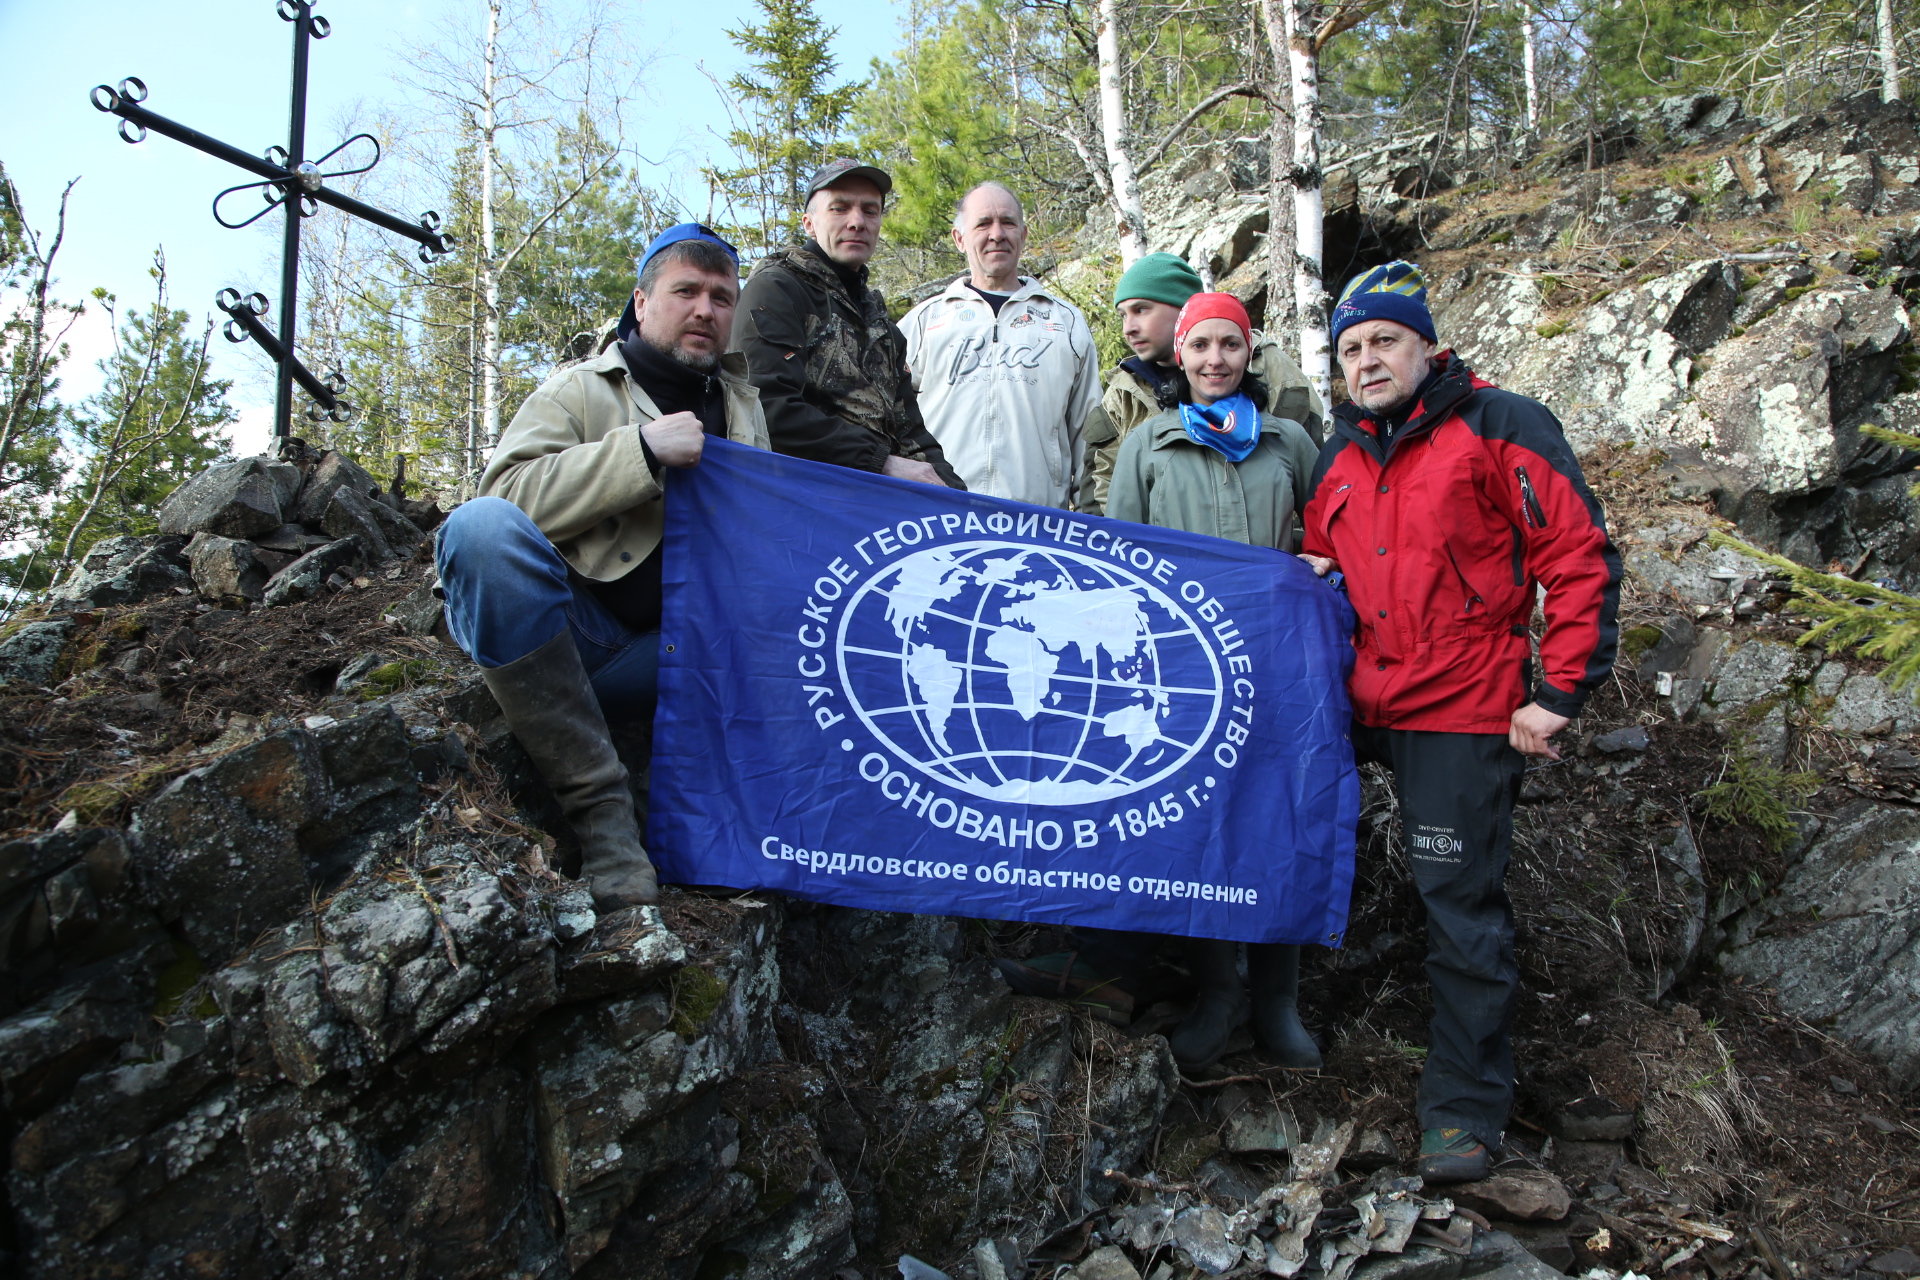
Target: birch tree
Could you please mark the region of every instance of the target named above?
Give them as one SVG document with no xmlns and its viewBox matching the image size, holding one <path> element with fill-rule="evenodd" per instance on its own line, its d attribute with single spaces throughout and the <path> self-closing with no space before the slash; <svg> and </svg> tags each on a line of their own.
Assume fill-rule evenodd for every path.
<svg viewBox="0 0 1920 1280">
<path fill-rule="evenodd" d="M 1149 251 L 1146 222 L 1141 204 L 1136 173 L 1129 151 L 1130 137 L 1126 119 L 1125 70 L 1120 48 L 1119 0 L 1098 0 L 1096 39 L 1100 120 L 1107 167 L 1109 199 L 1115 215 L 1115 224 L 1124 265 L 1131 266 Z"/>
<path fill-rule="evenodd" d="M 509 0 L 482 0 L 485 10 L 482 30 L 466 36 L 457 31 L 411 60 L 417 87 L 449 114 L 455 139 L 472 146 L 477 187 L 472 273 L 476 319 L 476 433 L 489 451 L 498 442 L 502 416 L 502 283 L 518 261 L 564 210 L 626 155 L 623 115 L 639 76 L 620 48 L 608 10 L 598 3 L 588 8 L 570 30 L 561 30 L 547 11 L 531 1 L 510 7 Z M 580 123 L 590 121 L 599 146 L 569 155 L 571 170 L 555 190 L 530 190 L 527 177 L 543 169 L 543 160 L 565 151 L 559 140 L 581 133 Z M 503 234 L 506 213 L 513 213 L 513 230 Z"/>
<path fill-rule="evenodd" d="M 1292 308 L 1299 331 L 1299 364 L 1324 402 L 1330 404 L 1331 364 L 1328 330 L 1329 304 L 1323 276 L 1324 174 L 1321 167 L 1323 112 L 1320 98 L 1319 73 L 1321 54 L 1333 39 L 1363 22 L 1383 0 L 1262 0 L 1270 42 L 1276 33 L 1284 39 L 1284 49 L 1273 49 L 1276 63 L 1287 66 L 1291 124 L 1291 154 L 1284 175 L 1293 195 Z M 1271 9 L 1280 10 L 1280 23 L 1272 22 Z M 1283 173 L 1276 168 L 1272 181 L 1281 182 Z"/>
<path fill-rule="evenodd" d="M 1530 0 L 1521 0 L 1521 23 L 1523 74 L 1525 95 L 1525 128 L 1529 137 L 1538 133 L 1540 115 L 1535 17 Z"/>
<path fill-rule="evenodd" d="M 1882 100 L 1886 102 L 1901 101 L 1897 45 L 1892 0 L 1877 0 L 1877 49 L 1881 67 L 1882 86 L 1881 91 Z"/>
</svg>

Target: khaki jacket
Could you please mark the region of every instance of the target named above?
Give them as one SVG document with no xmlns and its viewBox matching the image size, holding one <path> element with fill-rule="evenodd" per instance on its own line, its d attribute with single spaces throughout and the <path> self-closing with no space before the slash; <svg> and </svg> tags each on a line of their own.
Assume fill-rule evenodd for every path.
<svg viewBox="0 0 1920 1280">
<path fill-rule="evenodd" d="M 1296 519 L 1311 497 L 1311 482 L 1319 451 L 1299 422 L 1261 414 L 1261 439 L 1247 458 L 1235 464 L 1214 449 L 1191 440 L 1177 411 L 1162 411 L 1129 436 L 1119 451 L 1105 514 L 1116 518 L 1290 552 L 1294 550 Z"/>
<path fill-rule="evenodd" d="M 1135 426 L 1162 412 L 1150 384 L 1122 365 L 1110 372 L 1101 402 L 1089 411 L 1083 432 L 1087 460 L 1079 494 L 1079 510 L 1092 514 L 1104 514 L 1114 469 L 1122 443 Z M 1299 423 L 1316 446 L 1322 441 L 1325 415 L 1322 402 L 1295 361 L 1274 340 L 1256 333 L 1249 372 L 1258 376 L 1268 389 L 1271 402 L 1259 406 L 1263 412 Z"/>
<path fill-rule="evenodd" d="M 1094 335 L 1082 312 L 1042 282 L 1023 276 L 997 315 L 962 276 L 940 293 L 911 309 L 899 324 L 906 341 L 906 357 L 925 423 L 970 491 L 1045 506 L 1071 508 L 1076 488 L 1082 426 L 1102 391 Z"/>
<path fill-rule="evenodd" d="M 663 488 L 647 467 L 638 429 L 662 414 L 631 376 L 619 347 L 613 344 L 592 359 L 567 367 L 546 380 L 522 405 L 503 435 L 480 482 L 480 494 L 505 498 L 524 510 L 579 574 L 598 581 L 615 581 L 640 565 L 661 543 L 664 525 Z M 729 440 L 763 449 L 771 447 L 757 391 L 747 378 L 745 359 L 728 353 L 720 365 Z"/>
</svg>

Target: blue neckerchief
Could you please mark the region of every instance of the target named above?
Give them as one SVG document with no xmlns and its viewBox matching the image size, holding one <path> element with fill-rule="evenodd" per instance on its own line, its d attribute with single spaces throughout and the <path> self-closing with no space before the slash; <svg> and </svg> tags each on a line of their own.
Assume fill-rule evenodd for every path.
<svg viewBox="0 0 1920 1280">
<path fill-rule="evenodd" d="M 1236 464 L 1248 457 L 1257 445 L 1260 437 L 1260 412 L 1251 399 L 1243 392 L 1236 393 L 1207 407 L 1183 401 L 1179 406 L 1182 424 L 1188 436 L 1197 443 L 1216 450 Z"/>
</svg>

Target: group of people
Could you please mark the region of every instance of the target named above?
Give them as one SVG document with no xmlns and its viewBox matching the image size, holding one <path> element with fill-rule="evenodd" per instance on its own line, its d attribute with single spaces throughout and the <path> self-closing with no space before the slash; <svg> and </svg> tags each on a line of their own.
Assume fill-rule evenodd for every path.
<svg viewBox="0 0 1920 1280">
<path fill-rule="evenodd" d="M 1518 979 L 1505 874 L 1525 757 L 1559 758 L 1553 742 L 1613 664 L 1620 562 L 1558 422 L 1540 403 L 1493 387 L 1440 345 L 1417 267 L 1394 261 L 1350 282 L 1332 316 L 1331 335 L 1349 398 L 1329 412 L 1282 346 L 1254 330 L 1245 307 L 1170 253 L 1147 254 L 1122 274 L 1113 297 L 1132 354 L 1103 378 L 1087 316 L 1043 281 L 1019 272 L 1028 232 L 1020 199 L 1003 183 L 982 183 L 958 202 L 951 235 L 969 270 L 894 323 L 868 276 L 892 182 L 880 168 L 844 158 L 825 165 L 807 186 L 802 242 L 765 254 L 742 286 L 736 249 L 700 224 L 673 226 L 647 246 L 628 307 L 599 355 L 560 370 L 529 396 L 500 440 L 474 499 L 448 517 L 436 547 L 451 634 L 472 658 L 581 843 L 582 873 L 603 910 L 655 902 L 659 893 L 608 723 L 650 718 L 658 680 L 664 468 L 697 466 L 707 434 L 815 461 L 1274 548 L 1340 580 L 1358 616 L 1351 692 L 1355 756 L 1392 770 L 1412 878 L 1426 906 L 1434 1013 L 1420 1092 L 1420 1173 L 1434 1182 L 1484 1177 L 1507 1123 L 1513 1092 L 1511 1029 Z M 1249 946 L 1243 983 L 1236 944 L 1189 939 L 1184 959 L 1197 996 L 1169 1041 L 1184 1068 L 1210 1066 L 1247 1022 L 1285 1065 L 1318 1067 L 1320 1051 L 1298 1015 L 1298 947 Z M 1002 966 L 1018 990 L 1118 1009 L 1130 1007 L 1157 944 L 1139 936 L 1079 930 L 1077 949 Z M 1535 677 L 1530 625 L 1538 602 L 1546 620 Z"/>
</svg>

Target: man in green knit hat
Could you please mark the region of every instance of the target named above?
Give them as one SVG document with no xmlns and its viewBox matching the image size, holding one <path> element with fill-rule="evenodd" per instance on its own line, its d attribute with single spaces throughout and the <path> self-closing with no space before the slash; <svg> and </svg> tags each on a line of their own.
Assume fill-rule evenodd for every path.
<svg viewBox="0 0 1920 1280">
<path fill-rule="evenodd" d="M 1121 445 L 1131 430 L 1177 400 L 1185 378 L 1174 363 L 1175 324 L 1182 305 L 1205 287 L 1189 263 L 1168 252 L 1148 253 L 1124 272 L 1113 295 L 1123 322 L 1123 336 L 1134 354 L 1108 373 L 1102 400 L 1089 411 L 1082 432 L 1088 453 L 1078 497 L 1079 511 L 1104 515 L 1109 485 Z M 1299 366 L 1273 340 L 1256 332 L 1249 371 L 1255 383 L 1248 388 L 1261 411 L 1300 422 L 1317 445 L 1323 438 L 1324 408 Z"/>
</svg>

